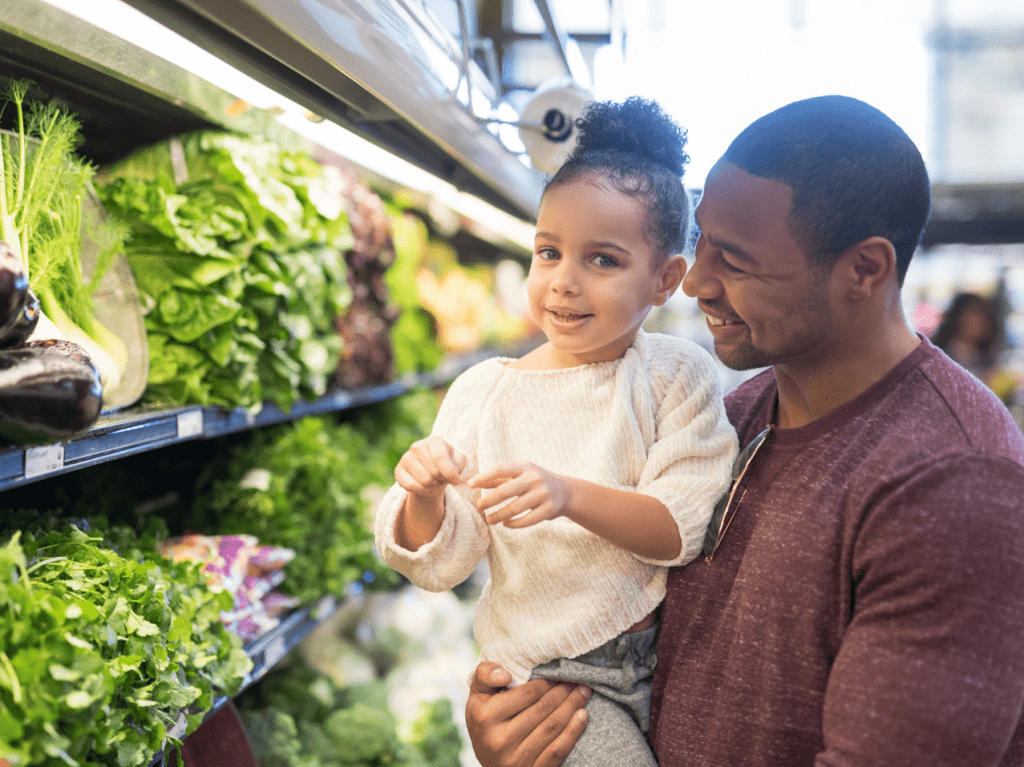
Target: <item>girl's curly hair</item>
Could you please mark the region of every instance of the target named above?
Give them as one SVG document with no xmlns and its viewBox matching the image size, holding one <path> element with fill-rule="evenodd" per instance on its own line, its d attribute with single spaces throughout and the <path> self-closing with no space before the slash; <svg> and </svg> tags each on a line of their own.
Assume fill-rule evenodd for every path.
<svg viewBox="0 0 1024 767">
<path fill-rule="evenodd" d="M 648 209 L 648 232 L 662 257 L 684 251 L 689 245 L 693 203 L 681 180 L 689 157 L 684 150 L 688 134 L 654 101 L 635 96 L 621 102 L 590 102 L 575 123 L 578 129 L 577 144 L 567 160 L 549 180 L 545 189 L 589 175 L 604 177 L 617 191 L 642 201 Z"/>
</svg>

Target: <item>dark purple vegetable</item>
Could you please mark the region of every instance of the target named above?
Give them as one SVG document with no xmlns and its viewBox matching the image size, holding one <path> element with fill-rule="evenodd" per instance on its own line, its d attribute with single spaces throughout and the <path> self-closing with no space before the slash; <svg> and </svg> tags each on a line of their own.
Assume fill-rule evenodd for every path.
<svg viewBox="0 0 1024 767">
<path fill-rule="evenodd" d="M 345 342 L 333 382 L 347 389 L 357 389 L 368 385 L 388 383 L 394 378 L 394 355 L 389 332 L 400 314 L 400 308 L 392 302 L 383 276 L 396 258 L 391 230 L 383 200 L 350 175 L 344 197 L 354 241 L 352 247 L 343 254 L 347 265 L 346 276 L 354 296 L 344 315 L 335 319 L 335 326 Z"/>
<path fill-rule="evenodd" d="M 20 322 L 29 299 L 29 281 L 22 261 L 6 242 L 0 241 L 0 344 L 4 341 L 16 324 Z"/>
<path fill-rule="evenodd" d="M 0 340 L 0 349 L 11 347 L 26 342 L 38 324 L 41 312 L 39 300 L 33 291 L 29 289 L 27 302 L 21 311 L 16 321 L 8 332 Z"/>
<path fill-rule="evenodd" d="M 88 429 L 98 419 L 102 406 L 102 388 L 98 371 L 80 346 L 65 340 L 48 339 L 29 342 L 0 351 L 0 437 L 14 444 L 42 444 L 70 438 Z"/>
</svg>

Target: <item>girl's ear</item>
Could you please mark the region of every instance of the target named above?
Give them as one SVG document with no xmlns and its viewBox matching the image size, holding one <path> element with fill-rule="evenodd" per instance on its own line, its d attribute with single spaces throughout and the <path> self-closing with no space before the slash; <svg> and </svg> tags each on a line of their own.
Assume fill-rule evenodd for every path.
<svg viewBox="0 0 1024 767">
<path fill-rule="evenodd" d="M 652 302 L 654 306 L 662 306 L 679 287 L 687 271 L 687 263 L 683 254 L 675 254 L 668 257 L 659 270 L 660 275 L 658 289 Z"/>
</svg>

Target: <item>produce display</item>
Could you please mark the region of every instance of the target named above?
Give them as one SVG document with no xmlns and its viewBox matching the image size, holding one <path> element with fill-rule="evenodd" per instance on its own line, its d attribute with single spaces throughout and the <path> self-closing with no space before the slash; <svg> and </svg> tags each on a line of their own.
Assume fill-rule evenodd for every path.
<svg viewBox="0 0 1024 767">
<path fill-rule="evenodd" d="M 126 344 L 98 320 L 93 296 L 120 249 L 121 230 L 87 214 L 85 201 L 91 196 L 94 168 L 73 154 L 80 139 L 77 119 L 53 105 L 26 101 L 30 82 L 12 81 L 3 99 L 15 115 L 16 132 L 0 132 L 0 437 L 20 445 L 71 437 L 89 427 L 101 413 L 103 392 L 116 391 L 128 365 Z M 83 267 L 83 244 L 86 239 L 98 253 L 87 280 Z"/>
<path fill-rule="evenodd" d="M 0 143 L 0 174 L 3 188 L 0 194 L 0 237 L 22 264 L 33 294 L 38 298 L 42 314 L 34 338 L 64 338 L 82 346 L 100 372 L 103 385 L 116 388 L 127 364 L 125 345 L 97 320 L 92 295 L 121 247 L 121 230 L 83 215 L 84 199 L 90 194 L 95 168 L 74 154 L 80 139 L 80 125 L 76 118 L 53 104 L 25 103 L 30 83 L 23 80 L 10 83 L 6 101 L 16 111 L 17 133 L 4 135 Z M 100 256 L 88 281 L 83 276 L 81 256 L 84 238 L 100 245 Z"/>
<path fill-rule="evenodd" d="M 440 237 L 432 236 L 426 223 L 420 216 L 410 211 L 396 212 L 392 219 L 397 260 L 386 276 L 390 289 L 404 311 L 395 328 L 406 337 L 395 339 L 396 356 L 403 359 L 402 369 L 433 369 L 442 353 L 465 353 L 489 344 L 501 345 L 517 340 L 530 332 L 531 326 L 524 316 L 511 313 L 499 303 L 495 290 L 495 268 L 483 265 L 463 266 L 453 246 Z M 425 336 L 436 337 L 424 360 L 417 359 L 424 353 L 415 347 Z M 431 323 L 425 326 L 416 311 L 428 314 Z"/>
<path fill-rule="evenodd" d="M 174 562 L 188 561 L 198 563 L 208 584 L 231 595 L 233 602 L 231 610 L 221 610 L 220 621 L 234 634 L 248 644 L 280 624 L 280 616 L 300 605 L 300 599 L 282 594 L 277 588 L 285 580 L 284 566 L 294 558 L 295 552 L 285 548 L 260 544 L 254 536 L 242 535 L 212 536 L 191 534 L 165 540 L 157 547 L 160 553 Z"/>
<path fill-rule="evenodd" d="M 262 139 L 208 130 L 150 147 L 98 173 L 77 155 L 79 123 L 59 108 L 26 101 L 31 85 L 20 81 L 7 94 L 19 130 L 0 133 L 0 438 L 19 445 L 65 441 L 86 432 L 140 364 L 147 406 L 208 405 L 256 410 L 270 401 L 284 410 L 336 387 L 354 389 L 391 382 L 400 374 L 433 370 L 445 356 L 518 340 L 529 327 L 495 295 L 496 269 L 464 265 L 427 217 L 396 197 L 380 196 L 350 175 Z M 374 551 L 371 515 L 403 452 L 429 431 L 437 411 L 437 393 L 418 389 L 391 400 L 332 416 L 310 417 L 221 439 L 208 458 L 178 455 L 179 467 L 198 464 L 188 476 L 165 470 L 162 455 L 133 456 L 9 490 L 0 517 L 0 765 L 143 765 L 200 724 L 216 698 L 237 694 L 252 665 L 241 646 L 273 628 L 287 611 L 324 597 L 394 589 L 401 580 Z M 454 693 L 396 705 L 386 679 L 346 685 L 296 662 L 275 683 L 247 692 L 239 702 L 264 767 L 272 765 L 437 767 L 456 764 L 464 744 L 452 715 Z M 119 267 L 129 271 L 143 306 L 136 309 L 143 356 L 96 309 L 99 283 Z M 422 670 L 403 663 L 397 673 L 416 691 Z"/>
<path fill-rule="evenodd" d="M 391 330 L 403 311 L 392 301 L 385 275 L 396 259 L 391 227 L 382 199 L 350 174 L 345 180 L 344 196 L 353 236 L 353 245 L 344 254 L 353 298 L 345 313 L 336 319 L 336 325 L 344 343 L 336 378 L 337 385 L 350 390 L 370 385 L 387 383 L 394 379 L 395 370 Z"/>
<path fill-rule="evenodd" d="M 136 540 L 130 530 L 110 530 L 107 537 L 39 515 L 9 513 L 4 522 L 25 527 L 0 536 L 0 600 L 4 617 L 0 622 L 0 763 L 12 765 L 119 765 L 126 767 L 149 764 L 153 754 L 177 741 L 167 733 L 183 716 L 186 733 L 194 731 L 217 696 L 235 694 L 252 665 L 237 639 L 220 624 L 219 613 L 232 605 L 229 593 L 210 590 L 196 565 L 174 564 L 156 554 L 150 541 Z"/>
<path fill-rule="evenodd" d="M 403 729 L 388 707 L 386 685 L 379 681 L 343 687 L 299 660 L 272 672 L 261 683 L 242 694 L 237 703 L 256 755 L 262 767 L 453 767 L 458 764 L 463 740 L 453 721 L 451 705 L 447 699 L 423 703 L 415 720 Z"/>
<path fill-rule="evenodd" d="M 262 542 L 296 551 L 280 590 L 309 603 L 326 594 L 342 595 L 354 583 L 384 587 L 395 585 L 397 576 L 381 562 L 374 548 L 370 514 L 375 496 L 391 485 L 398 457 L 416 440 L 427 434 L 437 409 L 436 397 L 429 391 L 417 390 L 390 401 L 361 409 L 352 421 L 335 422 L 315 416 L 253 433 L 213 461 L 192 495 L 192 503 L 179 527 L 211 534 L 248 534 Z"/>
<path fill-rule="evenodd" d="M 158 403 L 258 407 L 267 399 L 286 409 L 298 398 L 312 399 L 324 393 L 339 363 L 342 341 L 334 327 L 334 319 L 345 311 L 352 297 L 342 253 L 353 241 L 340 195 L 323 168 L 309 157 L 261 139 L 220 132 L 201 132 L 181 138 L 185 174 L 176 181 L 170 146 L 164 143 L 141 151 L 105 171 L 99 193 L 106 210 L 128 226 L 130 234 L 125 252 L 145 303 L 151 371 L 143 400 Z"/>
</svg>

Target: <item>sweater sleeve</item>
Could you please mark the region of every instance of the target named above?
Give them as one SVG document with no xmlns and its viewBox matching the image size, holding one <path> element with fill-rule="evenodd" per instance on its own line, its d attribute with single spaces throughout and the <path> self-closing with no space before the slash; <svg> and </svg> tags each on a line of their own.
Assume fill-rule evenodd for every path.
<svg viewBox="0 0 1024 767">
<path fill-rule="evenodd" d="M 814 762 L 817 767 L 857 767 L 883 764 L 998 765 L 1018 723 L 1024 694 L 1024 526 L 1019 497 L 1024 483 L 1024 468 L 1004 458 L 954 456 L 923 470 L 874 503 L 861 525 L 851 556 L 852 613 L 828 679 L 823 710 L 823 749 Z"/>
<path fill-rule="evenodd" d="M 682 545 L 679 555 L 671 560 L 657 560 L 639 557 L 642 561 L 659 566 L 671 566 L 689 563 L 699 554 L 714 504 L 730 486 L 732 465 L 738 450 L 736 433 L 726 416 L 720 375 L 710 355 L 701 347 L 687 341 L 656 413 L 656 439 L 649 452 L 636 490 L 662 501 L 676 522 Z"/>
<path fill-rule="evenodd" d="M 413 551 L 403 548 L 396 540 L 395 529 L 408 493 L 396 483 L 390 488 L 379 504 L 375 519 L 375 541 L 382 558 L 386 564 L 420 587 L 430 591 L 443 591 L 462 583 L 486 554 L 490 543 L 488 527 L 473 503 L 479 491 L 472 491 L 464 484 L 445 488 L 445 513 L 440 530 L 433 540 Z M 467 370 L 452 383 L 441 405 L 431 433 L 441 437 L 466 455 L 468 460 L 463 476 L 471 478 L 477 471 L 477 454 L 476 431 L 482 402 L 494 379 L 487 374 L 486 362 Z"/>
</svg>

